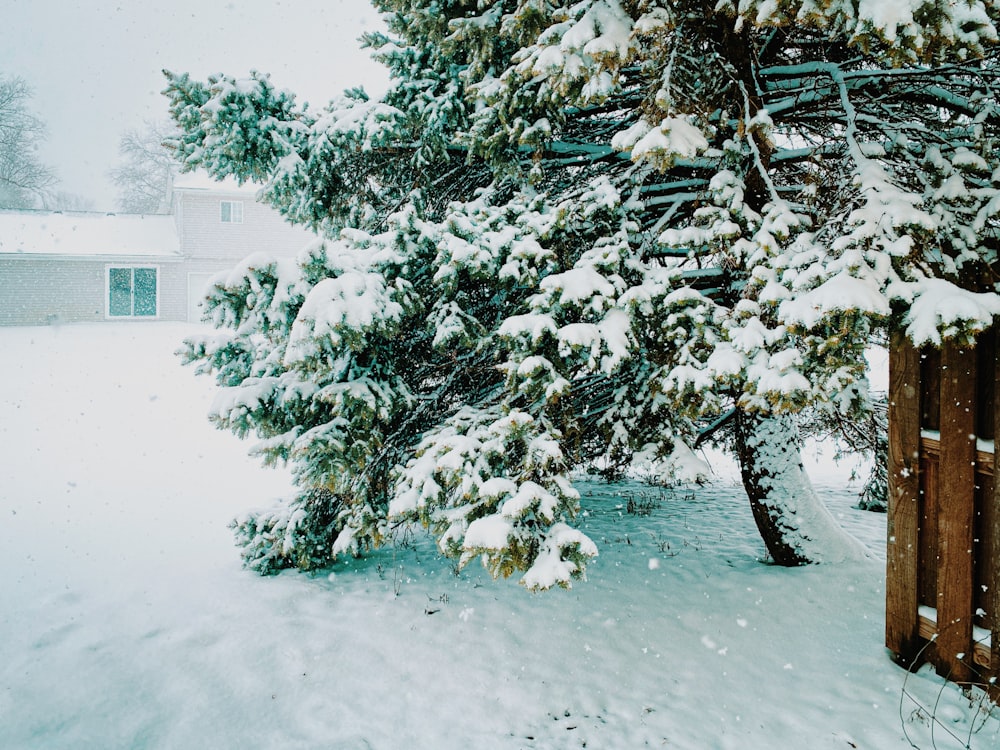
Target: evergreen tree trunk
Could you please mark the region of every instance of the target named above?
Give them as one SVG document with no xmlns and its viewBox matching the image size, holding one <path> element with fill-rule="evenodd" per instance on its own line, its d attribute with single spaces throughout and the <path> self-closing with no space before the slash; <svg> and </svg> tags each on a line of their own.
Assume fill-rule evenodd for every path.
<svg viewBox="0 0 1000 750">
<path fill-rule="evenodd" d="M 738 411 L 736 425 L 736 445 L 744 484 L 758 529 L 773 560 L 780 565 L 789 566 L 856 559 L 867 555 L 862 545 L 844 531 L 816 494 L 803 468 L 799 445 L 799 435 L 794 415 L 762 415 Z"/>
</svg>

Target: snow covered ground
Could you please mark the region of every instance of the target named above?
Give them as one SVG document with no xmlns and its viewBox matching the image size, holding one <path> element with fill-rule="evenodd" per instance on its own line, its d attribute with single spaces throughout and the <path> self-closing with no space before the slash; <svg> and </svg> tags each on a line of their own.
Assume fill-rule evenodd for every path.
<svg viewBox="0 0 1000 750">
<path fill-rule="evenodd" d="M 242 570 L 226 524 L 232 516 L 289 490 L 287 474 L 258 467 L 235 437 L 215 431 L 204 418 L 214 385 L 181 367 L 171 353 L 193 327 L 166 323 L 0 329 L 0 748 L 325 748 L 812 748 L 999 747 L 1000 723 L 928 671 L 909 676 L 890 662 L 883 643 L 884 516 L 852 510 L 856 489 L 828 456 L 811 469 L 821 493 L 841 520 L 874 551 L 871 561 L 843 566 L 784 570 L 761 563 L 762 548 L 731 466 L 719 460 L 719 480 L 706 488 L 662 492 L 637 485 L 584 484 L 587 532 L 600 543 L 600 557 L 574 589 L 532 596 L 512 581 L 493 582 L 474 565 L 458 575 L 421 534 L 403 534 L 394 546 L 315 576 L 293 573 L 263 579 Z"/>
</svg>

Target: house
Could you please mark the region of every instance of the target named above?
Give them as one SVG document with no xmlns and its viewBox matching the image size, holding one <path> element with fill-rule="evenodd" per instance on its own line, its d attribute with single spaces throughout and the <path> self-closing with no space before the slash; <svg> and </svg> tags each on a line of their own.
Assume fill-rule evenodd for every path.
<svg viewBox="0 0 1000 750">
<path fill-rule="evenodd" d="M 239 186 L 232 180 L 217 182 L 197 172 L 176 177 L 173 186 L 172 214 L 175 220 L 179 251 L 184 260 L 185 313 L 177 319 L 200 320 L 198 305 L 212 276 L 221 271 L 231 268 L 244 258 L 256 252 L 264 252 L 276 256 L 295 256 L 316 237 L 311 231 L 287 223 L 276 210 L 255 200 L 256 185 Z"/>
<path fill-rule="evenodd" d="M 79 212 L 0 210 L 0 325 L 34 325 L 58 322 L 85 322 L 123 320 L 148 320 L 199 321 L 199 305 L 211 277 L 252 253 L 262 251 L 274 255 L 295 256 L 315 235 L 285 222 L 277 212 L 255 200 L 255 187 L 215 181 L 196 174 L 180 176 L 173 185 L 170 215 L 138 215 Z"/>
</svg>

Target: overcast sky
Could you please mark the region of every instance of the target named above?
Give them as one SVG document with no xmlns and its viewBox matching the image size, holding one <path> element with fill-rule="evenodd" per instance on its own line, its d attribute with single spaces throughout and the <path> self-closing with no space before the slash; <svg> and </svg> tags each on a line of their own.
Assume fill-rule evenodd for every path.
<svg viewBox="0 0 1000 750">
<path fill-rule="evenodd" d="M 346 88 L 362 84 L 370 93 L 381 94 L 387 79 L 383 69 L 370 60 L 357 41 L 362 31 L 380 28 L 379 16 L 367 0 L 118 0 L 0 0 L 0 74 L 21 76 L 35 89 L 31 109 L 47 123 L 49 135 L 41 156 L 61 177 L 58 189 L 92 198 L 98 210 L 113 210 L 116 195 L 106 173 L 118 161 L 118 142 L 122 131 L 141 127 L 144 120 L 164 120 L 167 116 L 162 69 L 190 73 L 199 80 L 218 72 L 241 77 L 253 69 L 271 73 L 274 84 L 297 93 L 298 99 L 319 107 Z"/>
</svg>

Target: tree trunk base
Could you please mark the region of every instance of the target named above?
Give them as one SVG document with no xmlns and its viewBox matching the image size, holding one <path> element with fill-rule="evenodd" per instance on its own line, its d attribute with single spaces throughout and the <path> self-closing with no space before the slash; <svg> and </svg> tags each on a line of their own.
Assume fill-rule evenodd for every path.
<svg viewBox="0 0 1000 750">
<path fill-rule="evenodd" d="M 743 482 L 758 529 L 769 553 L 776 564 L 786 566 L 859 559 L 870 556 L 862 545 L 845 531 L 818 498 L 804 470 L 801 459 L 798 431 L 794 415 L 776 415 L 764 416 L 739 411 L 736 422 L 736 441 Z"/>
</svg>

